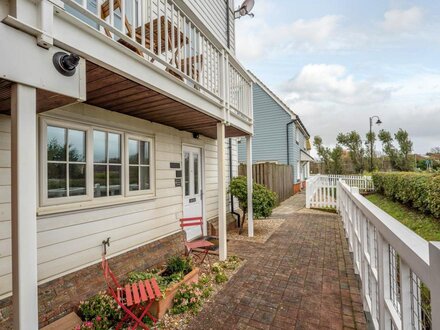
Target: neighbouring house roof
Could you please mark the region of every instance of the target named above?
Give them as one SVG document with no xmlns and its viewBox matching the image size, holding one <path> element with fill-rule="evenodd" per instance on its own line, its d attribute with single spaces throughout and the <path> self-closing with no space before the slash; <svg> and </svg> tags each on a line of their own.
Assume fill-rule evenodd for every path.
<svg viewBox="0 0 440 330">
<path fill-rule="evenodd" d="M 311 137 L 301 120 L 299 116 L 280 98 L 267 86 L 258 78 L 250 71 L 248 69 L 248 72 L 252 79 L 254 83 L 260 86 L 281 108 L 295 120 L 297 125 L 306 137 L 308 139 Z"/>
</svg>

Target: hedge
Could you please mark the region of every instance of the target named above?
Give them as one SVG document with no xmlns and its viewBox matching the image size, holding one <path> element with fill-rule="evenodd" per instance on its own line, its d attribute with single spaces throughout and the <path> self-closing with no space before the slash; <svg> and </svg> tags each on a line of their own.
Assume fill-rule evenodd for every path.
<svg viewBox="0 0 440 330">
<path fill-rule="evenodd" d="M 373 178 L 374 186 L 376 191 L 394 200 L 402 203 L 426 213 L 432 214 L 435 218 L 440 218 L 440 174 L 413 173 L 401 172 L 391 173 L 374 173 Z"/>
</svg>

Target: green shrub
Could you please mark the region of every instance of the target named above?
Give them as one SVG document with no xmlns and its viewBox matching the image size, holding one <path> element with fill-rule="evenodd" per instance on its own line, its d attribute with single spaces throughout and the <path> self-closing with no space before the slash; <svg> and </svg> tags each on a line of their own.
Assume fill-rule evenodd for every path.
<svg viewBox="0 0 440 330">
<path fill-rule="evenodd" d="M 109 329 L 121 320 L 122 315 L 121 311 L 113 297 L 110 296 L 103 292 L 102 292 L 92 297 L 86 301 L 81 302 L 79 308 L 79 314 L 83 321 L 87 321 L 82 325 L 85 328 L 91 324 L 93 324 L 93 329 L 98 330 L 102 330 Z"/>
<path fill-rule="evenodd" d="M 184 257 L 177 255 L 176 256 L 170 257 L 167 261 L 167 262 L 165 270 L 162 275 L 165 277 L 165 276 L 169 276 L 173 274 L 180 274 L 184 276 L 192 271 L 193 268 L 192 263 L 190 258 Z"/>
<path fill-rule="evenodd" d="M 373 180 L 376 191 L 394 200 L 402 203 L 426 213 L 432 214 L 435 218 L 440 218 L 440 175 L 436 174 L 399 172 L 395 172 L 391 173 L 373 173 Z"/>
<path fill-rule="evenodd" d="M 215 282 L 218 284 L 224 283 L 224 282 L 228 281 L 228 279 L 227 275 L 223 272 L 218 272 L 220 273 L 216 273 L 215 278 Z"/>
<path fill-rule="evenodd" d="M 271 191 L 261 184 L 253 183 L 253 210 L 255 218 L 265 218 L 271 215 L 273 209 L 276 205 L 277 199 L 277 194 Z M 239 200 L 240 209 L 241 208 L 246 215 L 247 211 L 247 178 L 243 176 L 239 176 L 232 179 L 229 186 L 229 192 Z"/>
</svg>

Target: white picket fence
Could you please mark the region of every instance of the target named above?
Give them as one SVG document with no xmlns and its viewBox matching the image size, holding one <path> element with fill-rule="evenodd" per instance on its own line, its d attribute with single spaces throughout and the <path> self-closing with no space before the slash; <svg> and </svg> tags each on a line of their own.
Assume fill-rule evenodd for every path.
<svg viewBox="0 0 440 330">
<path fill-rule="evenodd" d="M 362 282 L 362 291 L 364 310 L 370 314 L 375 329 L 413 329 L 417 330 L 440 329 L 440 242 L 428 242 L 360 195 L 358 188 L 349 187 L 346 183 L 340 180 L 337 185 L 337 208 L 342 218 L 350 250 L 353 254 L 354 267 Z"/>
<path fill-rule="evenodd" d="M 343 180 L 351 187 L 356 187 L 363 192 L 369 192 L 374 190 L 372 178 L 368 176 L 352 175 L 317 175 L 308 179 L 306 183 L 306 208 L 336 208 L 337 204 L 337 184 L 339 180 Z"/>
</svg>

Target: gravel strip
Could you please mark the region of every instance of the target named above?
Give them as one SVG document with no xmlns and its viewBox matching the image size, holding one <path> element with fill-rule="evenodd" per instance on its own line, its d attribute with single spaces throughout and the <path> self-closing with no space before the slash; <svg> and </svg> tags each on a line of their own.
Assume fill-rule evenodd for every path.
<svg viewBox="0 0 440 330">
<path fill-rule="evenodd" d="M 259 219 L 261 220 L 255 219 L 254 222 L 254 237 L 248 237 L 247 235 L 248 225 L 246 221 L 243 232 L 240 236 L 238 233 L 238 229 L 235 229 L 228 232 L 228 239 L 245 241 L 261 243 L 265 243 L 269 238 L 278 228 L 286 220 L 277 218 L 270 218 L 266 219 Z"/>
</svg>

